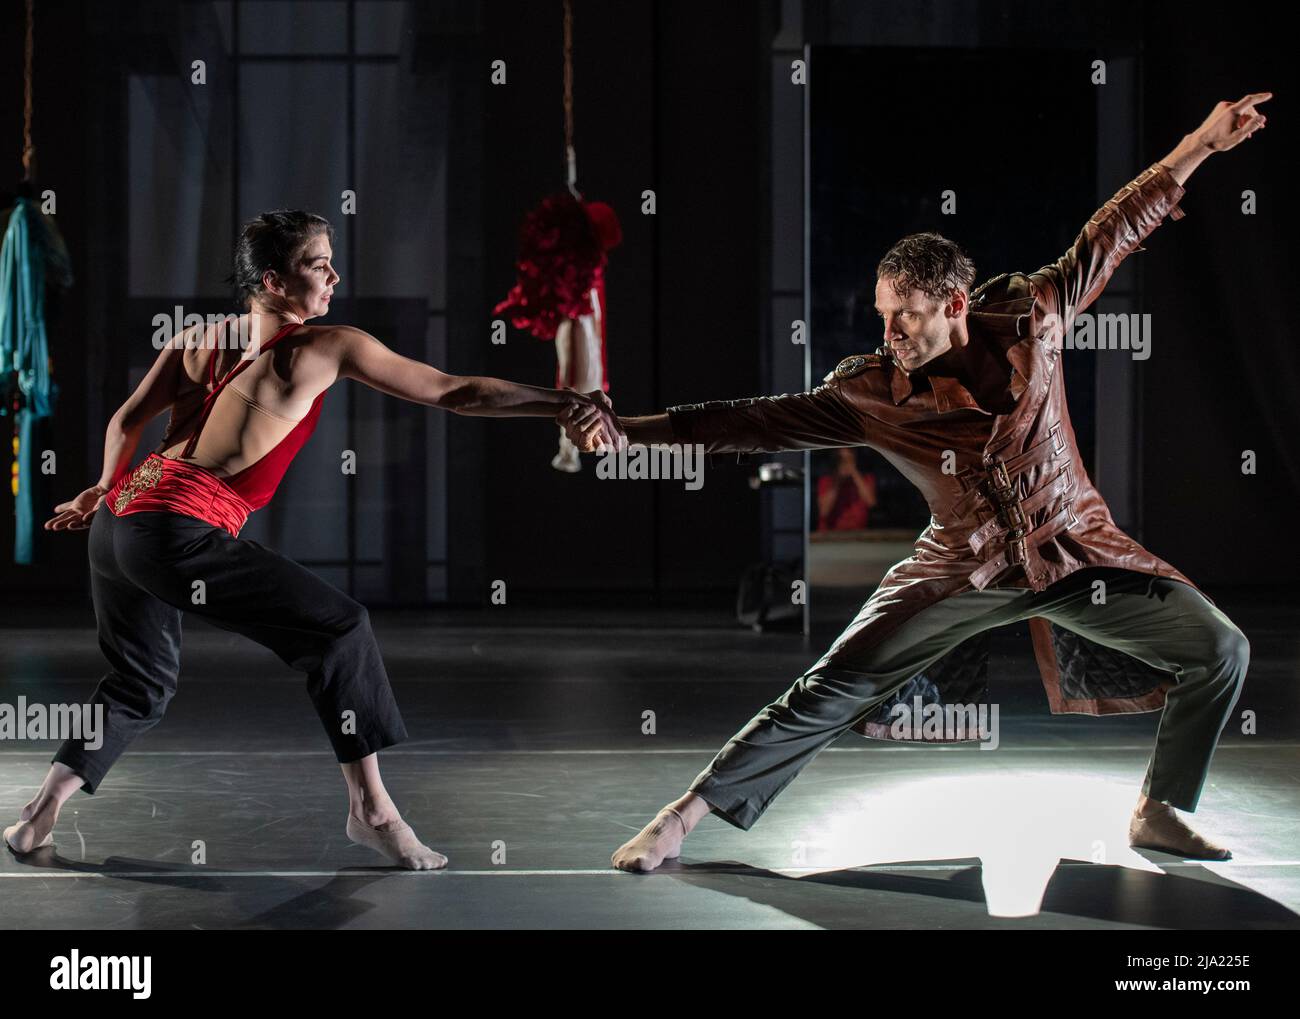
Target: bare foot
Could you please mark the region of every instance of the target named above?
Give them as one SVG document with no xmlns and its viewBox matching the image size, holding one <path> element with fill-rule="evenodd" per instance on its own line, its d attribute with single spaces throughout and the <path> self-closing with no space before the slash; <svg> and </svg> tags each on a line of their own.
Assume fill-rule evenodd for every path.
<svg viewBox="0 0 1300 1019">
<path fill-rule="evenodd" d="M 401 867 L 414 870 L 435 870 L 445 868 L 449 859 L 421 843 L 411 827 L 398 817 L 389 819 L 373 826 L 349 812 L 346 829 L 347 837 L 355 843 L 373 849 Z"/>
<path fill-rule="evenodd" d="M 21 855 L 52 844 L 52 830 L 58 816 L 58 804 L 54 799 L 48 798 L 37 808 L 35 799 L 26 804 L 20 813 L 20 819 L 18 823 L 5 829 L 3 835 L 6 844 L 15 853 Z"/>
<path fill-rule="evenodd" d="M 1149 800 L 1133 813 L 1129 828 L 1129 842 L 1132 847 L 1154 849 L 1191 859 L 1222 860 L 1231 859 L 1232 855 L 1229 850 L 1206 839 L 1192 829 L 1178 816 L 1173 808 L 1161 802 Z"/>
<path fill-rule="evenodd" d="M 660 866 L 664 860 L 678 858 L 681 846 L 688 831 L 686 823 L 679 812 L 671 807 L 665 807 L 638 834 L 614 852 L 611 858 L 612 865 L 617 869 L 635 872 L 649 872 Z"/>
</svg>

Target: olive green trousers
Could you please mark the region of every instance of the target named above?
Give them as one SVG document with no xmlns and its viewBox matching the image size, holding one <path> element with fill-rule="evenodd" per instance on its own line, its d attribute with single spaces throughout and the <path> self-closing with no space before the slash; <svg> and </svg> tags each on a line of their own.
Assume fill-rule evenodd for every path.
<svg viewBox="0 0 1300 1019">
<path fill-rule="evenodd" d="M 1238 699 L 1248 666 L 1249 644 L 1240 630 L 1196 589 L 1179 581 L 1120 569 L 1090 568 L 1075 573 L 1040 592 L 1007 587 L 965 592 L 923 609 L 883 639 L 867 646 L 860 640 L 841 640 L 778 699 L 765 707 L 730 740 L 689 787 L 736 827 L 749 829 L 773 800 L 822 749 L 893 696 L 900 686 L 978 632 L 1036 616 L 1172 674 L 1177 683 L 1168 692 L 1143 787 L 1145 795 L 1190 812 L 1196 808 L 1221 731 Z M 845 634 L 854 633 L 859 621 L 882 610 L 869 600 Z M 1105 602 L 1097 605 L 1094 593 L 1096 580 L 1105 581 Z"/>
</svg>

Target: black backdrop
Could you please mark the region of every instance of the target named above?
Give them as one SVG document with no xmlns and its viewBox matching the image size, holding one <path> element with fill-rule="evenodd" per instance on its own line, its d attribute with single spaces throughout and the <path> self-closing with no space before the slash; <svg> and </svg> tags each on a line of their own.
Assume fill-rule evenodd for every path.
<svg viewBox="0 0 1300 1019">
<path fill-rule="evenodd" d="M 932 6 L 926 31 L 959 35 L 963 44 L 1023 47 L 1029 60 L 1048 41 L 1086 50 L 1120 34 L 1142 48 L 1140 168 L 1163 154 L 1219 100 L 1266 88 L 1275 91 L 1266 132 L 1239 151 L 1212 159 L 1191 179 L 1182 219 L 1144 257 L 1145 305 L 1160 326 L 1161 355 L 1140 370 L 1141 538 L 1196 579 L 1208 585 L 1280 583 L 1294 558 L 1284 540 L 1300 486 L 1294 438 L 1300 431 L 1295 327 L 1287 317 L 1296 217 L 1289 185 L 1294 162 L 1296 67 L 1279 14 L 1251 14 L 1249 31 L 1225 31 L 1242 9 L 1224 4 L 1213 17 L 1173 4 L 1100 4 L 1065 18 L 1026 3 L 978 5 L 971 32 L 971 5 Z M 578 138 L 584 191 L 617 206 L 627 235 L 610 268 L 611 373 L 619 409 L 641 413 L 673 402 L 751 395 L 758 385 L 765 298 L 763 276 L 767 58 L 782 4 L 654 2 L 594 6 L 578 1 Z M 629 598 L 651 601 L 702 589 L 718 600 L 761 546 L 761 513 L 740 472 L 714 472 L 704 492 L 690 496 L 673 486 L 597 485 L 591 475 L 561 478 L 546 466 L 555 436 L 539 423 L 455 420 L 448 429 L 452 594 L 472 601 L 493 576 L 511 577 L 518 592 L 622 590 Z M 481 146 L 481 173 L 458 197 L 448 255 L 460 293 L 451 297 L 447 367 L 546 382 L 552 369 L 549 350 L 513 330 L 505 349 L 486 344 L 490 307 L 511 284 L 515 231 L 524 211 L 561 181 L 558 5 L 482 3 L 474 31 L 458 42 L 464 61 L 506 59 L 517 87 L 492 93 L 482 80 L 455 83 L 468 113 L 451 124 L 454 144 Z M 63 399 L 58 427 L 66 476 L 94 480 L 101 449 L 85 442 L 111 411 L 95 394 L 126 395 L 126 379 L 96 377 L 93 343 L 109 329 L 124 253 L 101 184 L 120 172 L 125 142 L 88 113 L 112 83 L 112 62 L 140 58 L 137 37 L 120 54 L 103 46 L 106 23 L 138 27 L 166 18 L 167 5 L 46 1 L 38 5 L 37 139 L 42 179 L 59 183 L 61 225 L 79 280 L 52 332 Z M 36 570 L 10 562 L 11 506 L 0 510 L 0 583 L 10 603 L 62 598 L 85 584 L 85 540 L 64 535 Z M 21 128 L 21 2 L 3 0 L 0 17 L 0 173 L 17 178 Z M 854 4 L 803 3 L 806 42 L 854 45 Z M 641 190 L 656 189 L 660 216 L 651 224 L 637 212 Z M 1248 187 L 1259 194 L 1259 215 L 1241 217 L 1239 195 Z M 1241 475 L 1241 452 L 1258 456 L 1258 475 Z"/>
</svg>

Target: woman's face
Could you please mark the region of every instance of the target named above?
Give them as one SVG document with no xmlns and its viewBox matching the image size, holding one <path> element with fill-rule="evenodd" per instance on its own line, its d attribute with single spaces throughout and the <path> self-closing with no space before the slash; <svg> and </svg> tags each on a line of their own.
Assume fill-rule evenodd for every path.
<svg viewBox="0 0 1300 1019">
<path fill-rule="evenodd" d="M 327 314 L 334 288 L 341 278 L 332 267 L 332 249 L 327 234 L 322 231 L 314 235 L 304 244 L 287 274 L 267 274 L 263 283 L 269 290 L 282 297 L 304 321 Z"/>
</svg>

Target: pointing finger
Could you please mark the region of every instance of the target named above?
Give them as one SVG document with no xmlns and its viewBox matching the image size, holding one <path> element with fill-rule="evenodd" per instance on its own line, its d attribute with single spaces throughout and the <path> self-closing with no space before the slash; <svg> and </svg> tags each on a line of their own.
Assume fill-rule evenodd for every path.
<svg viewBox="0 0 1300 1019">
<path fill-rule="evenodd" d="M 1262 92 L 1247 95 L 1232 106 L 1233 112 L 1241 112 L 1254 105 L 1266 101 L 1274 95 L 1270 92 Z"/>
</svg>

